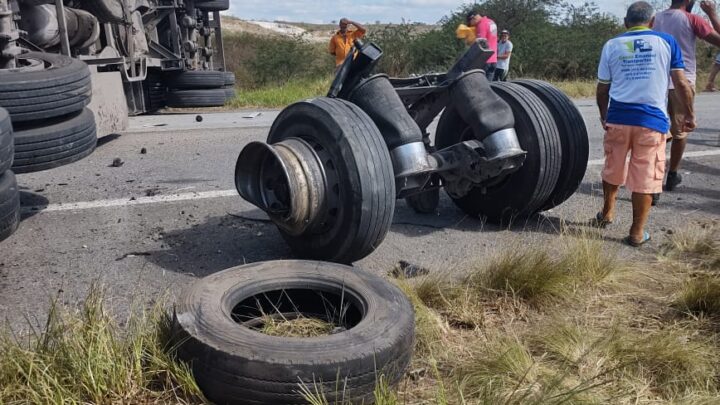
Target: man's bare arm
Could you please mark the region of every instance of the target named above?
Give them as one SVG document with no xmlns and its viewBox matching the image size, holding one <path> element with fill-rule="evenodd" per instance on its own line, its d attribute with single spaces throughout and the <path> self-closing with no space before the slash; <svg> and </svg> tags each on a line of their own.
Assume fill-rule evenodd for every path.
<svg viewBox="0 0 720 405">
<path fill-rule="evenodd" d="M 689 132 L 695 129 L 696 125 L 695 118 L 694 109 L 692 101 L 693 97 L 693 89 L 687 79 L 683 70 L 681 69 L 671 70 L 671 77 L 676 91 L 679 95 L 685 112 L 684 132 Z"/>
<path fill-rule="evenodd" d="M 505 59 L 509 59 L 512 53 L 513 52 L 506 52 L 503 54 L 498 56 L 498 59 L 505 60 Z"/>
<path fill-rule="evenodd" d="M 359 32 L 364 34 L 365 33 L 367 32 L 366 28 L 361 24 L 354 21 L 354 20 L 350 20 L 349 23 L 355 26 Z"/>
<path fill-rule="evenodd" d="M 716 32 L 714 32 L 702 39 L 705 41 L 715 46 L 720 48 L 720 33 Z"/>
<path fill-rule="evenodd" d="M 716 6 L 714 1 L 701 1 L 700 6 L 707 15 L 716 33 L 720 33 L 720 18 L 717 13 Z"/>
<path fill-rule="evenodd" d="M 596 95 L 596 99 L 600 114 L 600 117 L 603 127 L 606 128 L 606 124 L 609 105 L 610 99 L 610 83 L 605 83 L 599 82 L 597 86 Z"/>
</svg>

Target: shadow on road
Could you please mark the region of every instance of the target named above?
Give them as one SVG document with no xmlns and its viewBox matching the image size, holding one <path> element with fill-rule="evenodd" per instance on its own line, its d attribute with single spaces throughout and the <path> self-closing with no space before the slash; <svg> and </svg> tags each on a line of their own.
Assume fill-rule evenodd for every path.
<svg viewBox="0 0 720 405">
<path fill-rule="evenodd" d="M 174 272 L 202 277 L 232 267 L 254 262 L 292 258 L 292 253 L 274 226 L 270 223 L 247 220 L 228 215 L 208 218 L 204 223 L 196 225 L 191 228 L 167 232 L 162 235 L 165 246 L 164 250 L 147 252 L 147 260 L 163 268 Z"/>
<path fill-rule="evenodd" d="M 32 192 L 20 189 L 21 215 L 21 220 L 25 220 L 34 216 L 43 211 L 41 207 L 46 207 L 49 203 L 48 199 L 42 195 Z M 28 207 L 32 207 L 32 209 L 27 209 Z"/>
</svg>

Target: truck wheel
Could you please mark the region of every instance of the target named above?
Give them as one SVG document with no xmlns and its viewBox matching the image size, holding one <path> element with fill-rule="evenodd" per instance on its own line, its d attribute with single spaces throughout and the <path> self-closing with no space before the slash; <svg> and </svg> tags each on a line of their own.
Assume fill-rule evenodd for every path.
<svg viewBox="0 0 720 405">
<path fill-rule="evenodd" d="M 299 392 L 302 383 L 314 392 L 316 388 L 330 397 L 340 396 L 338 403 L 372 403 L 375 386 L 382 375 L 390 385 L 398 384 L 411 360 L 414 342 L 414 311 L 406 296 L 395 286 L 377 276 L 349 267 L 330 263 L 297 261 L 277 261 L 236 267 L 209 276 L 197 282 L 185 291 L 175 308 L 174 324 L 175 336 L 180 345 L 178 351 L 179 358 L 190 363 L 199 387 L 210 401 L 220 404 L 302 404 L 307 403 Z M 261 332 L 269 317 L 283 319 L 297 319 L 302 317 L 328 322 L 335 328 L 329 334 L 308 338 L 271 336 Z"/>
<path fill-rule="evenodd" d="M 228 102 L 236 98 L 236 91 L 234 86 L 227 86 L 229 87 L 224 87 L 226 102 Z"/>
<path fill-rule="evenodd" d="M 187 71 L 171 76 L 166 79 L 166 83 L 168 87 L 175 89 L 187 90 L 188 89 L 215 89 L 220 88 L 226 85 L 226 77 L 225 72 L 217 71 L 199 70 L 197 71 Z"/>
<path fill-rule="evenodd" d="M 5 240 L 17 230 L 20 219 L 20 206 L 19 191 L 17 185 L 15 176 L 12 171 L 7 171 L 0 175 L 0 241 Z"/>
<path fill-rule="evenodd" d="M 548 210 L 563 203 L 576 192 L 582 181 L 586 172 L 589 156 L 589 138 L 587 128 L 580 112 L 572 101 L 561 91 L 550 84 L 539 80 L 518 80 L 512 81 L 528 89 L 541 99 L 551 112 L 559 131 L 562 154 L 561 173 L 556 186 L 541 210 Z"/>
<path fill-rule="evenodd" d="M 0 107 L 0 174 L 3 173 L 11 167 L 13 162 L 14 148 L 14 138 L 10 118 L 6 110 Z"/>
<path fill-rule="evenodd" d="M 44 122 L 39 127 L 18 127 L 15 133 L 15 153 L 13 169 L 16 173 L 27 173 L 50 169 L 78 161 L 92 153 L 97 143 L 96 132 L 96 127 L 93 114 L 90 110 L 84 109 L 81 113 L 68 117 L 64 117 Z"/>
<path fill-rule="evenodd" d="M 18 58 L 23 67 L 13 69 L 0 69 L 0 106 L 6 108 L 10 114 L 13 123 L 19 123 L 61 116 L 81 110 L 89 104 L 91 96 L 90 72 L 88 66 L 83 62 L 65 56 L 48 53 L 30 52 L 24 54 Z"/>
<path fill-rule="evenodd" d="M 186 90 L 173 90 L 167 93 L 167 106 L 180 108 L 197 107 L 207 107 L 224 106 L 226 98 L 226 91 L 222 88 L 218 88 L 216 89 Z"/>
<path fill-rule="evenodd" d="M 395 206 L 395 185 L 393 168 L 387 147 L 377 127 L 366 113 L 354 104 L 339 99 L 317 98 L 291 105 L 281 112 L 271 127 L 267 143 L 272 144 L 291 138 L 300 138 L 312 145 L 324 165 L 327 179 L 327 220 L 319 230 L 298 235 L 293 235 L 279 227 L 281 234 L 296 254 L 300 257 L 346 263 L 362 259 L 371 253 L 381 244 L 390 228 Z"/>
<path fill-rule="evenodd" d="M 84 0 L 82 3 L 82 8 L 90 12 L 102 23 L 122 23 L 125 19 L 124 0 Z"/>
<path fill-rule="evenodd" d="M 209 11 L 224 11 L 230 8 L 229 0 L 200 0 L 196 2 L 195 7 L 202 10 Z"/>
<path fill-rule="evenodd" d="M 477 187 L 471 190 L 469 194 L 460 198 L 453 198 L 454 203 L 467 214 L 474 217 L 483 216 L 490 222 L 507 224 L 516 217 L 526 217 L 538 212 L 548 199 L 557 182 L 562 156 L 558 130 L 551 113 L 541 100 L 530 91 L 516 84 L 508 83 L 492 83 L 492 89 L 510 105 L 515 117 L 515 127 L 521 147 L 527 152 L 527 157 L 521 169 L 485 187 Z M 443 114 L 438 125 L 436 136 L 437 149 L 442 149 L 473 138 L 473 133 L 454 108 L 449 107 Z"/>
<path fill-rule="evenodd" d="M 229 72 L 225 71 L 227 72 L 223 72 L 225 81 L 223 86 L 235 86 L 236 82 L 236 77 L 234 73 L 233 72 Z"/>
</svg>

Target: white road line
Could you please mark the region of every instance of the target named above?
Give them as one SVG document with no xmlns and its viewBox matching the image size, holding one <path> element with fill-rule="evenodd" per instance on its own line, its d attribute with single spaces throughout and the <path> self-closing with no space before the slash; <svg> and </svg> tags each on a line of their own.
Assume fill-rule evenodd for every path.
<svg viewBox="0 0 720 405">
<path fill-rule="evenodd" d="M 100 200 L 85 202 L 80 202 L 61 204 L 52 204 L 44 206 L 23 207 L 23 212 L 38 212 L 36 211 L 49 212 L 83 210 L 102 208 L 121 207 L 162 203 L 178 202 L 183 201 L 209 199 L 229 197 L 238 197 L 238 192 L 234 189 L 230 190 L 223 190 L 169 195 L 148 197 L 142 197 L 135 199 L 130 199 Z"/>
<path fill-rule="evenodd" d="M 720 156 L 720 150 L 709 150 L 707 151 L 686 152 L 683 156 L 685 158 L 708 157 L 709 156 Z M 597 159 L 595 160 L 591 160 L 588 162 L 588 166 L 604 166 L 604 159 Z M 669 160 L 669 154 L 668 157 Z"/>
<path fill-rule="evenodd" d="M 118 207 L 129 207 L 143 205 L 209 199 L 233 197 L 238 197 L 238 192 L 234 189 L 222 190 L 165 195 L 149 197 L 142 197 L 135 199 L 128 199 L 100 200 L 84 202 L 65 203 L 26 207 L 21 208 L 23 212 L 44 212 L 79 211 L 93 209 L 100 209 Z M 720 155 L 720 150 L 689 152 L 685 153 L 684 157 L 688 158 L 714 156 Z M 604 163 L 604 159 L 590 160 L 588 166 L 602 166 Z"/>
</svg>

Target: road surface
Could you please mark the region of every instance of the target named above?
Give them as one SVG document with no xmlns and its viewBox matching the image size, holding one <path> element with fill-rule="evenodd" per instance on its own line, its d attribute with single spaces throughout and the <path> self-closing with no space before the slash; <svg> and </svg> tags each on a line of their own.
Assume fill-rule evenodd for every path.
<svg viewBox="0 0 720 405">
<path fill-rule="evenodd" d="M 28 318 L 41 324 L 52 297 L 73 305 L 78 302 L 94 283 L 104 285 L 112 308 L 122 314 L 135 301 L 145 302 L 166 294 L 172 296 L 195 278 L 245 263 L 293 257 L 272 224 L 247 219 L 265 216 L 240 198 L 234 189 L 233 171 L 238 154 L 249 141 L 263 140 L 277 111 L 266 111 L 254 118 L 248 118 L 250 111 L 204 114 L 202 122 L 196 122 L 196 114 L 139 117 L 131 119 L 131 128 L 125 133 L 101 138 L 96 153 L 75 164 L 45 172 L 17 176 L 22 191 L 23 221 L 16 235 L 0 244 L 0 312 L 15 329 L 24 329 Z M 581 100 L 577 102 L 589 126 L 591 138 L 591 161 L 581 190 L 564 205 L 510 229 L 502 229 L 465 216 L 444 195 L 437 215 L 416 215 L 403 201 L 398 202 L 392 231 L 376 252 L 355 265 L 375 273 L 385 273 L 402 259 L 436 270 L 460 269 L 465 262 L 488 256 L 503 246 L 548 241 L 557 234 L 559 219 L 582 222 L 593 216 L 600 206 L 600 170 L 602 162 L 602 134 L 593 100 Z M 720 95 L 701 94 L 697 100 L 698 130 L 690 139 L 688 157 L 682 171 L 686 182 L 674 193 L 664 195 L 660 206 L 653 212 L 649 229 L 656 238 L 655 247 L 661 242 L 665 230 L 686 226 L 693 221 L 720 220 Z M 620 246 L 617 242 L 626 235 L 631 217 L 627 192 L 622 192 L 618 223 L 604 232 L 608 240 L 627 256 L 642 259 L 641 253 Z M 116 157 L 125 163 L 120 167 L 109 167 Z"/>
</svg>

